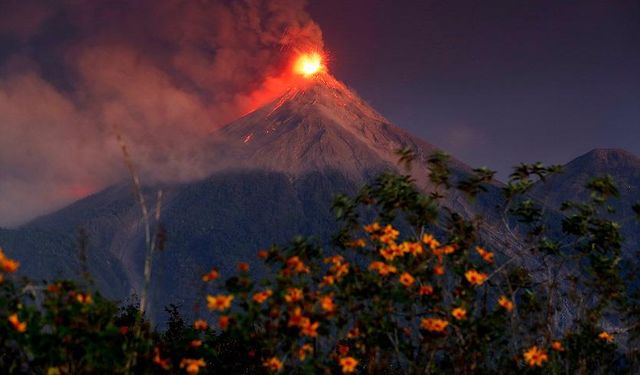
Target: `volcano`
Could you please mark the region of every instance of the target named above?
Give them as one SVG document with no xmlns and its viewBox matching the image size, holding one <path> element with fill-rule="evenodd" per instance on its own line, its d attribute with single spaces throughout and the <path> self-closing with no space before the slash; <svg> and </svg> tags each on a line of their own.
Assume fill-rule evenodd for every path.
<svg viewBox="0 0 640 375">
<path fill-rule="evenodd" d="M 211 144 L 211 153 L 219 166 L 208 178 L 187 183 L 154 185 L 143 188 L 151 202 L 154 189 L 161 188 L 166 192 L 162 207 L 162 222 L 168 235 L 166 249 L 155 255 L 151 299 L 156 315 L 169 303 L 180 305 L 188 312 L 195 304 L 191 298 L 202 285 L 199 276 L 214 266 L 219 267 L 223 275 L 229 275 L 239 261 L 252 261 L 259 249 L 275 243 L 285 243 L 297 235 L 315 235 L 320 242 L 327 242 L 337 227 L 330 206 L 335 193 L 354 194 L 363 183 L 383 171 L 398 171 L 396 149 L 411 148 L 417 156 L 413 172 L 419 186 L 428 189 L 426 160 L 437 148 L 394 125 L 371 107 L 350 89 L 324 71 L 291 88 L 280 97 L 219 130 Z M 98 288 L 110 297 L 122 299 L 141 290 L 144 258 L 144 242 L 139 210 L 126 181 L 90 196 L 54 213 L 37 219 L 15 230 L 0 232 L 8 253 L 22 261 L 26 273 L 35 278 L 78 277 L 83 264 L 78 261 L 76 241 L 80 227 L 87 241 L 88 267 Z M 448 196 L 446 205 L 470 215 L 481 213 L 491 217 L 498 194 L 498 186 L 490 186 L 490 192 L 472 205 L 463 197 L 454 193 Z M 468 175 L 472 170 L 459 160 L 451 159 L 453 179 Z M 489 236 L 500 237 L 498 225 L 485 231 Z"/>
</svg>

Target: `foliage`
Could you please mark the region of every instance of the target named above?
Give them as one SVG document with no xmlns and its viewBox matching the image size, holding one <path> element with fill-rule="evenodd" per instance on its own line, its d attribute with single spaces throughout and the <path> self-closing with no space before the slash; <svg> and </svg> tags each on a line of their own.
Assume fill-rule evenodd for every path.
<svg viewBox="0 0 640 375">
<path fill-rule="evenodd" d="M 621 239 L 618 224 L 607 219 L 617 192 L 611 178 L 595 178 L 586 186 L 592 193 L 588 202 L 566 202 L 559 211 L 551 211 L 526 193 L 560 169 L 527 163 L 517 167 L 503 188 L 502 227 L 499 236 L 510 246 L 499 246 L 479 229 L 483 221 L 467 217 L 445 205 L 445 197 L 453 187 L 471 200 L 489 191 L 494 173 L 484 168 L 474 170 L 465 178 L 454 178 L 446 167 L 447 156 L 441 153 L 429 156 L 429 186 L 420 188 L 410 175 L 382 174 L 354 197 L 338 196 L 333 205 L 340 225 L 329 250 L 308 239 L 296 238 L 288 246 L 274 246 L 258 253 L 272 272 L 263 280 L 254 279 L 247 263 L 238 264 L 238 273 L 223 279 L 215 267 L 202 278 L 208 289 L 206 301 L 209 312 L 189 324 L 180 315 L 178 306 L 168 306 L 169 320 L 164 332 L 151 327 L 138 306 L 119 307 L 88 288 L 64 280 L 41 284 L 14 277 L 18 264 L 0 252 L 2 275 L 0 290 L 0 367 L 4 373 L 74 374 L 79 373 L 268 373 L 438 373 L 476 374 L 545 373 L 554 374 L 634 372 L 640 370 L 633 356 L 637 351 L 639 305 L 620 274 Z M 408 172 L 416 156 L 409 149 L 397 152 Z"/>
</svg>

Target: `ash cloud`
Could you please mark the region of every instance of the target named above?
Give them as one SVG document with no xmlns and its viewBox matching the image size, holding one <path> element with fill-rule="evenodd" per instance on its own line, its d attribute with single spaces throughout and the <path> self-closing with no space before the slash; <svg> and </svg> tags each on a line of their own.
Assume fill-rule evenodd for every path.
<svg viewBox="0 0 640 375">
<path fill-rule="evenodd" d="M 204 176 L 213 170 L 212 131 L 278 95 L 287 85 L 286 69 L 293 53 L 311 48 L 322 49 L 322 32 L 306 11 L 306 2 L 293 0 L 200 1 L 192 0 L 142 0 L 133 2 L 89 1 L 40 1 L 11 0 L 0 3 L 0 225 L 15 225 L 100 189 L 123 178 L 126 173 L 115 134 L 122 134 L 142 175 L 150 180 L 188 180 Z"/>
</svg>

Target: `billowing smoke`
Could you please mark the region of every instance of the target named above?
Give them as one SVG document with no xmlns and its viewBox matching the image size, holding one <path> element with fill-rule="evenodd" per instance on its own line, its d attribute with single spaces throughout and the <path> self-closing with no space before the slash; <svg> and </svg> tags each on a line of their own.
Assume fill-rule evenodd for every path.
<svg viewBox="0 0 640 375">
<path fill-rule="evenodd" d="M 185 180 L 207 175 L 212 168 L 207 146 L 211 131 L 272 99 L 287 86 L 286 69 L 292 54 L 299 50 L 323 48 L 321 31 L 308 15 L 303 0 L 216 0 L 144 0 L 121 2 L 91 0 L 47 1 L 10 0 L 0 2 L 0 225 L 16 224 L 97 190 L 124 177 L 122 156 L 114 135 L 119 134 L 125 139 L 137 166 L 150 178 Z"/>
</svg>

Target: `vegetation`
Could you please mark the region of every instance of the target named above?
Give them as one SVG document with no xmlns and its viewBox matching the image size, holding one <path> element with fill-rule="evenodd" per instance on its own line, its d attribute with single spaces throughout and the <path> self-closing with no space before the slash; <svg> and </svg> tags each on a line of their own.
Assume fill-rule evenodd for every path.
<svg viewBox="0 0 640 375">
<path fill-rule="evenodd" d="M 638 358 L 639 308 L 630 276 L 622 277 L 621 252 L 623 242 L 616 223 L 608 219 L 617 190 L 610 178 L 594 178 L 587 187 L 593 194 L 588 202 L 567 202 L 557 211 L 550 210 L 528 196 L 529 189 L 560 169 L 536 164 L 518 166 L 502 190 L 504 201 L 500 242 L 483 234 L 481 218 L 468 218 L 443 205 L 445 196 L 454 188 L 472 199 L 486 191 L 493 172 L 479 168 L 467 179 L 454 181 L 449 174 L 446 155 L 436 154 L 429 158 L 431 190 L 418 187 L 410 175 L 383 174 L 353 197 L 338 196 L 333 204 L 340 226 L 329 252 L 309 239 L 296 238 L 288 246 L 274 246 L 258 253 L 272 272 L 263 281 L 254 279 L 247 263 L 239 263 L 237 273 L 223 280 L 217 267 L 201 277 L 208 291 L 205 301 L 209 310 L 193 322 L 186 323 L 175 306 L 166 307 L 170 317 L 165 331 L 156 330 L 144 318 L 144 304 L 122 307 L 69 280 L 39 283 L 14 276 L 20 264 L 0 253 L 0 367 L 3 373 L 71 374 L 90 373 L 340 373 L 573 374 L 638 373 L 640 369 Z M 409 172 L 414 155 L 405 149 L 398 154 Z M 148 247 L 156 242 L 147 234 Z"/>
</svg>

